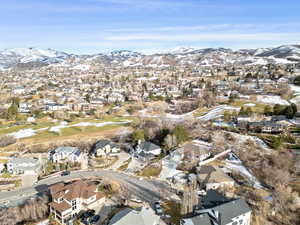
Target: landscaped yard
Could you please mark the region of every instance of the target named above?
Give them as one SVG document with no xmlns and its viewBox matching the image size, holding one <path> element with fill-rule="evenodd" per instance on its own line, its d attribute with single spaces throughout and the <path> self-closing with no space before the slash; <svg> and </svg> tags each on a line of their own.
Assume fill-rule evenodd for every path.
<svg viewBox="0 0 300 225">
<path fill-rule="evenodd" d="M 129 165 L 132 160 L 132 158 L 127 159 L 129 160 L 124 161 L 123 165 L 121 165 L 118 169 L 118 170 L 123 171 L 127 169 Z"/>
<path fill-rule="evenodd" d="M 147 166 L 138 173 L 139 176 L 148 177 L 157 177 L 160 173 L 162 169 L 161 165 L 160 167 L 152 166 Z"/>
</svg>

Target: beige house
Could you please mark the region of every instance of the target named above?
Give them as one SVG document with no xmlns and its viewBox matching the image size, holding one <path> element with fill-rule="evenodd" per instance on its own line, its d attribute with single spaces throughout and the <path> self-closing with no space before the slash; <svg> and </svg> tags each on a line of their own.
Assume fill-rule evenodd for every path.
<svg viewBox="0 0 300 225">
<path fill-rule="evenodd" d="M 215 190 L 219 188 L 229 187 L 234 187 L 234 180 L 230 177 L 218 167 L 216 166 L 209 166 L 203 165 L 197 168 L 197 175 L 198 181 L 200 184 L 200 188 L 203 189 L 208 190 L 213 189 Z"/>
<path fill-rule="evenodd" d="M 62 224 L 66 224 L 70 221 L 72 221 L 81 210 L 90 209 L 97 205 L 104 203 L 105 197 L 102 193 L 98 192 L 98 185 L 93 182 L 79 180 L 68 184 L 60 183 L 55 184 L 50 187 L 50 193 L 52 198 L 52 202 L 50 204 L 50 212 L 58 222 Z"/>
</svg>

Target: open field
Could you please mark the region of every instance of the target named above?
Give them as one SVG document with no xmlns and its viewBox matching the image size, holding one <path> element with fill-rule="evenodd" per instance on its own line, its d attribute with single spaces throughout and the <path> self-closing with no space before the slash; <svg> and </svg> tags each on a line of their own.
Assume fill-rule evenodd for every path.
<svg viewBox="0 0 300 225">
<path fill-rule="evenodd" d="M 250 108 L 251 108 L 253 112 L 259 113 L 263 113 L 264 111 L 264 107 L 268 104 L 264 104 L 253 100 L 242 100 L 236 99 L 234 102 L 229 104 L 231 106 L 236 107 L 240 107 L 245 106 L 243 107 L 248 107 L 247 104 L 255 104 L 254 106 L 250 106 Z"/>
<path fill-rule="evenodd" d="M 11 152 L 18 150 L 22 146 L 27 147 L 40 144 L 45 145 L 57 144 L 67 142 L 78 141 L 82 140 L 85 141 L 106 137 L 111 137 L 125 130 L 130 130 L 130 121 L 134 121 L 134 118 L 128 117 L 109 117 L 102 120 L 89 118 L 79 119 L 73 121 L 62 126 L 60 121 L 45 121 L 45 119 L 37 122 L 33 124 L 30 123 L 22 125 L 17 125 L 12 127 L 6 128 L 0 128 L 0 135 L 5 135 L 24 130 L 30 129 L 34 130 L 33 134 L 30 136 L 18 139 L 16 143 L 5 147 L 0 149 L 0 154 L 5 153 L 5 156 Z M 49 130 L 54 127 L 57 129 Z"/>
</svg>

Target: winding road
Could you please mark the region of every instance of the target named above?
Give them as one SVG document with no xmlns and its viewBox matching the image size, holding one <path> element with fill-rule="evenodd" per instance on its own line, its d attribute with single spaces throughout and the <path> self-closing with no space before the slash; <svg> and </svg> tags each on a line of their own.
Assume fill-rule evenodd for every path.
<svg viewBox="0 0 300 225">
<path fill-rule="evenodd" d="M 89 170 L 85 171 L 73 171 L 70 175 L 66 176 L 61 176 L 59 175 L 47 178 L 39 181 L 36 185 L 29 187 L 7 192 L 0 192 L 0 207 L 11 207 L 16 206 L 31 198 L 34 198 L 39 195 L 48 190 L 48 187 L 53 184 L 60 182 L 65 182 L 76 179 L 91 178 L 95 178 L 106 179 L 116 181 L 120 183 L 126 187 L 132 195 L 142 200 L 150 203 L 159 199 L 161 195 L 167 196 L 165 195 L 171 192 L 170 187 L 164 182 L 151 179 L 145 179 L 133 176 L 123 173 L 110 170 Z"/>
</svg>

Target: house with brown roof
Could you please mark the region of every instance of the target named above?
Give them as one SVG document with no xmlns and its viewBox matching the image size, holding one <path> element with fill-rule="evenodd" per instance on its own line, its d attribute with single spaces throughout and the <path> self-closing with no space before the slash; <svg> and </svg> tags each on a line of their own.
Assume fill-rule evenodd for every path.
<svg viewBox="0 0 300 225">
<path fill-rule="evenodd" d="M 96 206 L 104 203 L 105 197 L 102 193 L 98 192 L 98 185 L 94 182 L 78 180 L 67 184 L 63 183 L 59 183 L 55 184 L 50 187 L 50 193 L 52 198 L 52 202 L 50 204 L 50 212 L 59 223 L 64 224 L 68 224 L 68 222 L 73 220 L 81 210 L 91 209 Z"/>
</svg>

